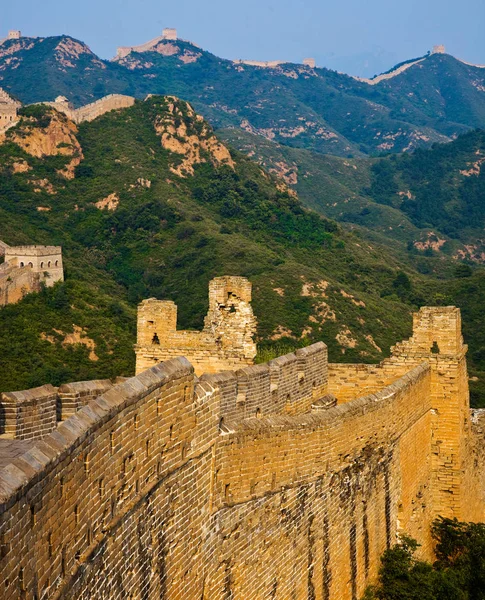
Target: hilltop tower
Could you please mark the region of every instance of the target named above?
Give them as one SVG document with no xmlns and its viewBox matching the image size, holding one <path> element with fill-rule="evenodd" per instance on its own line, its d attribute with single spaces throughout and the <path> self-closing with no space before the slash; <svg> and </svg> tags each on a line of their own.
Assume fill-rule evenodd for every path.
<svg viewBox="0 0 485 600">
<path fill-rule="evenodd" d="M 306 66 L 307 66 L 313 69 L 316 67 L 316 62 L 314 58 L 305 58 L 303 61 L 303 65 Z"/>
<path fill-rule="evenodd" d="M 174 28 L 165 28 L 162 33 L 163 39 L 167 40 L 171 40 L 174 41 L 178 39 L 177 36 L 177 30 Z"/>
<path fill-rule="evenodd" d="M 256 345 L 253 339 L 256 329 L 256 322 L 251 305 L 251 283 L 243 277 L 219 277 L 212 280 L 209 285 L 209 309 L 202 331 L 177 331 L 177 307 L 174 302 L 151 299 L 145 300 L 139 305 L 136 353 L 136 372 L 140 373 L 155 364 L 173 357 L 184 356 L 193 364 L 197 374 L 212 373 L 222 370 L 235 369 L 251 365 L 256 354 Z"/>
<path fill-rule="evenodd" d="M 20 39 L 21 37 L 21 31 L 19 30 L 9 30 L 8 33 L 8 39 Z"/>
<path fill-rule="evenodd" d="M 446 49 L 444 45 L 435 45 L 432 50 L 432 54 L 444 54 L 446 53 Z"/>
</svg>

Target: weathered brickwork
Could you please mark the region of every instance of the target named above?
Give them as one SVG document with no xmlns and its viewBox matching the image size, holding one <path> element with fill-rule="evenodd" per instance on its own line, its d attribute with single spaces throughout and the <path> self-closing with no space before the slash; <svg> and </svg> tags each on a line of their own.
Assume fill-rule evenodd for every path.
<svg viewBox="0 0 485 600">
<path fill-rule="evenodd" d="M 172 302 L 153 299 L 145 300 L 139 305 L 138 314 L 136 357 L 136 372 L 140 373 L 158 362 L 182 355 L 188 358 L 193 365 L 197 374 L 210 373 L 252 365 L 256 352 L 256 346 L 253 339 L 256 328 L 256 322 L 251 305 L 251 283 L 243 277 L 219 277 L 212 280 L 209 285 L 209 310 L 205 319 L 203 331 L 177 331 L 177 306 Z"/>
<path fill-rule="evenodd" d="M 327 366 L 326 347 L 320 343 L 266 364 L 198 377 L 185 357 L 158 364 L 93 399 L 39 441 L 0 440 L 0 449 L 10 457 L 10 465 L 0 459 L 0 579 L 4 600 L 23 598 L 211 600 L 289 600 L 356 600 L 376 577 L 380 555 L 404 531 L 420 541 L 422 557 L 433 558 L 429 526 L 439 512 L 484 520 L 483 474 L 485 418 L 479 411 L 470 416 L 458 313 L 457 309 L 421 309 L 412 338 L 395 348 L 392 357 L 379 366 Z M 57 397 L 79 406 L 109 382 L 64 385 Z M 339 404 L 329 408 L 319 402 L 333 392 Z M 469 509 L 465 516 L 462 486 L 472 483 L 467 490 Z M 355 380 L 369 393 L 359 395 Z M 436 341 L 441 354 L 430 351 Z M 442 501 L 446 485 L 450 501 Z"/>
<path fill-rule="evenodd" d="M 23 440 L 34 439 L 40 439 L 50 433 L 56 426 L 56 413 L 57 389 L 50 385 L 46 385 L 41 387 L 25 391 L 4 393 L 0 395 L 0 433 L 7 437 Z"/>
<path fill-rule="evenodd" d="M 92 381 L 78 382 L 61 385 L 58 390 L 57 411 L 57 419 L 61 421 L 65 420 L 77 412 L 81 408 L 87 404 L 92 400 L 98 397 L 113 386 L 112 380 L 94 380 Z"/>
<path fill-rule="evenodd" d="M 58 281 L 64 281 L 62 255 L 62 247 L 50 246 L 21 246 L 11 247 L 2 242 L 2 253 L 6 262 L 0 264 L 0 306 L 17 302 L 23 298 L 27 293 L 40 291 L 41 284 L 51 287 Z"/>
</svg>

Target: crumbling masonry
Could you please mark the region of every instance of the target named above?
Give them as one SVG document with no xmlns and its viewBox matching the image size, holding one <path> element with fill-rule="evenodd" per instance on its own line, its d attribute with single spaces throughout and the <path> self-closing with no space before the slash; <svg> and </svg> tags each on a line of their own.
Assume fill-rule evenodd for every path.
<svg viewBox="0 0 485 600">
<path fill-rule="evenodd" d="M 139 305 L 138 314 L 136 357 L 136 370 L 137 374 L 160 362 L 179 356 L 184 356 L 189 359 L 197 375 L 244 367 L 253 364 L 253 360 L 256 355 L 256 347 L 253 338 L 256 332 L 256 322 L 251 305 L 251 284 L 247 279 L 240 277 L 220 277 L 212 280 L 209 285 L 209 311 L 205 319 L 203 331 L 177 331 L 177 306 L 172 301 L 161 301 L 154 299 L 145 300 Z"/>
<path fill-rule="evenodd" d="M 56 390 L 52 386 L 1 395 L 0 478 L 0 580 L 2 599 L 79 599 L 260 600 L 267 599 L 356 600 L 376 577 L 381 554 L 404 531 L 420 541 L 422 557 L 433 558 L 429 527 L 436 515 L 479 521 L 484 520 L 484 418 L 479 410 L 470 415 L 465 354 L 458 308 L 422 308 L 415 316 L 413 337 L 393 347 L 391 357 L 378 365 L 327 364 L 327 348 L 322 342 L 264 364 L 197 376 L 187 358 L 175 358 L 154 365 L 118 386 L 106 381 L 69 384 Z M 140 307 L 141 341 L 153 332 L 176 336 L 174 306 L 149 301 Z M 216 299 L 208 314 L 220 334 L 230 294 L 235 292 L 234 280 L 224 277 L 210 287 Z M 240 280 L 231 302 L 249 302 L 247 282 Z M 244 325 L 237 332 L 253 330 L 254 322 L 241 312 Z M 167 316 L 165 329 L 158 329 L 157 314 Z M 198 332 L 202 347 L 210 343 Z M 200 356 L 187 344 L 192 358 Z M 222 354 L 215 361 L 224 368 Z"/>
</svg>

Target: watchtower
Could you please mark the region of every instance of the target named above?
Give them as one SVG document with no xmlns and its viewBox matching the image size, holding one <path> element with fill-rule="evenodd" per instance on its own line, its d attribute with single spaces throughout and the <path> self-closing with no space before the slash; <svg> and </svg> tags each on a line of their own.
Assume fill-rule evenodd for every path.
<svg viewBox="0 0 485 600">
<path fill-rule="evenodd" d="M 305 58 L 303 61 L 303 65 L 313 69 L 316 67 L 316 62 L 314 58 Z"/>
<path fill-rule="evenodd" d="M 432 441 L 433 481 L 434 510 L 436 515 L 466 520 L 473 509 L 467 502 L 464 475 L 464 464 L 466 457 L 465 441 L 470 433 L 470 413 L 466 355 L 468 347 L 464 345 L 461 330 L 461 316 L 459 308 L 451 307 L 423 307 L 413 315 L 413 336 L 409 339 L 397 344 L 392 350 L 390 362 L 417 363 L 429 362 L 431 370 Z"/>
<path fill-rule="evenodd" d="M 30 267 L 34 273 L 38 273 L 42 282 L 48 287 L 52 286 L 58 281 L 64 281 L 62 255 L 62 248 L 55 246 L 14 246 L 5 249 L 5 262 L 20 268 Z"/>
<path fill-rule="evenodd" d="M 10 127 L 16 123 L 18 119 L 17 113 L 21 105 L 20 103 L 12 99 L 4 90 L 0 88 L 0 130 L 4 130 Z"/>
<path fill-rule="evenodd" d="M 177 40 L 177 30 L 174 28 L 165 28 L 162 33 L 163 39 L 166 40 L 170 40 L 174 41 Z"/>
<path fill-rule="evenodd" d="M 21 31 L 19 30 L 9 30 L 8 33 L 8 39 L 20 39 L 21 37 Z"/>
</svg>

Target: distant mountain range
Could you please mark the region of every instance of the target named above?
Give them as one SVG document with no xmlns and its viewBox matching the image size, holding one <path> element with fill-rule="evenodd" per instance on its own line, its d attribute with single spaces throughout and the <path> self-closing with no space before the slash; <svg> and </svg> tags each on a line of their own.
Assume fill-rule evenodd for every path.
<svg viewBox="0 0 485 600">
<path fill-rule="evenodd" d="M 176 95 L 187 100 L 217 128 L 239 128 L 285 145 L 343 157 L 355 157 L 408 150 L 450 140 L 471 129 L 485 127 L 485 68 L 469 65 L 445 54 L 436 53 L 399 65 L 381 80 L 361 80 L 327 69 L 287 63 L 266 67 L 248 65 L 219 58 L 189 42 L 161 37 L 137 49 L 126 50 L 112 61 L 101 60 L 85 44 L 67 36 L 41 38 L 25 38 L 6 40 L 0 45 L 0 85 L 24 103 L 51 100 L 62 94 L 78 106 L 115 92 L 141 97 L 151 93 Z"/>
</svg>

